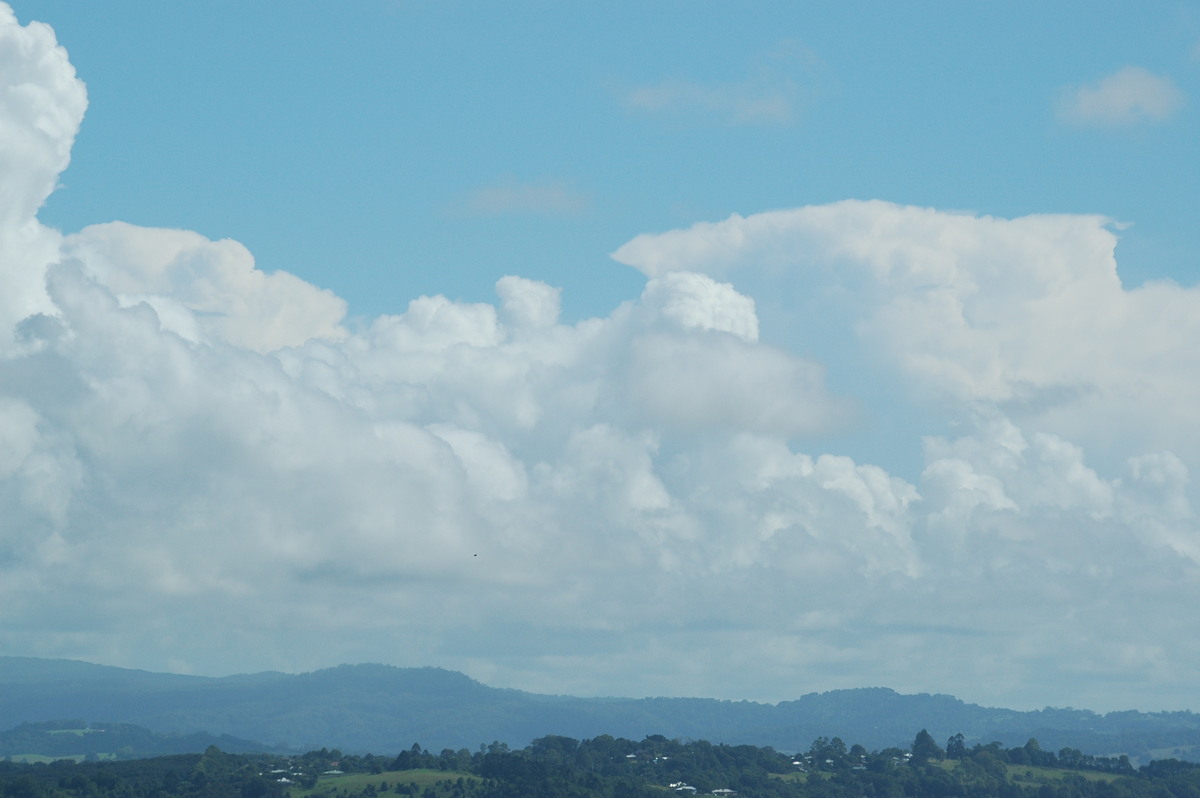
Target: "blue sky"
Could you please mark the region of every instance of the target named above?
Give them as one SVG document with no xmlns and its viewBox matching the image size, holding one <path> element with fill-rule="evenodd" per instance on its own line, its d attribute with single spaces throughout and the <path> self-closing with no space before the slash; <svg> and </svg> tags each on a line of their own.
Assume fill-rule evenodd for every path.
<svg viewBox="0 0 1200 798">
<path fill-rule="evenodd" d="M 355 660 L 454 667 L 492 684 L 548 692 L 788 700 L 810 691 L 875 684 L 1005 706 L 1193 709 L 1200 631 L 1187 609 L 1200 599 L 1200 533 L 1190 472 L 1200 465 L 1193 410 L 1200 396 L 1197 198 L 1200 11 L 1185 3 L 928 4 L 295 2 L 16 2 L 0 20 L 0 497 L 0 651 L 184 672 L 303 670 Z"/>
<path fill-rule="evenodd" d="M 1167 124 L 1065 124 L 1055 111 L 1059 95 L 1133 64 L 1172 81 L 1185 94 L 1198 83 L 1200 14 L 1186 3 L 1026 3 L 1019 6 L 765 3 L 755 4 L 410 3 L 357 0 L 332 11 L 327 3 L 210 3 L 183 7 L 145 2 L 19 4 L 18 16 L 51 21 L 89 88 L 89 113 L 70 168 L 42 216 L 67 230 L 112 217 L 147 225 L 183 227 L 244 242 L 266 270 L 285 269 L 337 292 L 362 316 L 398 311 L 419 292 L 486 300 L 496 277 L 514 272 L 561 286 L 570 316 L 603 314 L 638 290 L 636 278 L 608 262 L 607 253 L 637 233 L 768 210 L 858 197 L 1009 216 L 1048 212 L 1098 213 L 1135 225 L 1122 236 L 1122 274 L 1134 282 L 1163 275 L 1192 282 L 1199 235 L 1189 221 L 1197 190 L 1196 111 L 1185 103 Z M 629 97 L 640 90 L 673 86 L 708 92 L 715 104 L 678 97 L 657 107 L 635 107 Z M 506 211 L 471 205 L 475 192 L 525 188 L 537 196 Z M 735 98 L 779 103 L 776 111 L 740 116 L 727 106 Z"/>
</svg>

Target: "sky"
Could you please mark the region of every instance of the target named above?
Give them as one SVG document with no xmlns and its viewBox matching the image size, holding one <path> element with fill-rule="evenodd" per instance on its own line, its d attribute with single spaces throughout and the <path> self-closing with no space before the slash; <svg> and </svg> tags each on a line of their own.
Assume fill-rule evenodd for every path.
<svg viewBox="0 0 1200 798">
<path fill-rule="evenodd" d="M 1013 708 L 1200 709 L 1200 525 L 1192 470 L 1200 468 L 1200 225 L 1200 9 L 1190 3 L 639 3 L 212 0 L 206 3 L 17 1 L 0 5 L 0 654 L 67 658 L 174 673 L 300 672 L 352 661 L 453 668 L 491 685 L 548 693 L 782 701 L 825 690 L 879 685 Z"/>
</svg>

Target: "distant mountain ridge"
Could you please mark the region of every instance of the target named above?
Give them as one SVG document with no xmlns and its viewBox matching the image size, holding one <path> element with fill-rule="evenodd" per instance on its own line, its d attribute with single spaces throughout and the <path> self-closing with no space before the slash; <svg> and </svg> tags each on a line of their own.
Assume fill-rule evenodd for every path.
<svg viewBox="0 0 1200 798">
<path fill-rule="evenodd" d="M 1070 746 L 1092 754 L 1191 758 L 1200 748 L 1200 715 L 1191 712 L 1145 713 L 1133 711 L 1102 715 L 1085 710 L 1051 709 L 1029 712 L 981 707 L 947 695 L 904 695 L 883 687 L 813 693 L 775 705 L 696 698 L 585 698 L 545 695 L 489 687 L 457 672 L 434 668 L 400 668 L 382 665 L 347 665 L 301 674 L 271 672 L 215 678 L 154 673 L 65 660 L 0 657 L 0 728 L 67 718 L 85 718 L 88 722 L 131 723 L 160 733 L 225 735 L 291 749 L 337 747 L 347 751 L 395 753 L 417 743 L 432 751 L 477 747 L 497 740 L 519 747 L 538 737 L 554 734 L 583 739 L 605 734 L 640 739 L 650 734 L 772 747 L 785 752 L 805 751 L 816 737 L 835 737 L 873 749 L 908 746 L 917 730 L 925 728 L 940 742 L 961 732 L 969 743 L 998 741 L 1007 746 L 1022 745 L 1032 736 L 1048 751 Z"/>
</svg>

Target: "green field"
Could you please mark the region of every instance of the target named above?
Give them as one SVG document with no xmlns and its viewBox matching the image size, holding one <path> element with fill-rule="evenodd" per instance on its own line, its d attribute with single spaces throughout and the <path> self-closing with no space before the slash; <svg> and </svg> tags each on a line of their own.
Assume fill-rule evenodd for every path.
<svg viewBox="0 0 1200 798">
<path fill-rule="evenodd" d="M 30 764 L 40 763 L 45 764 L 61 760 L 71 760 L 78 763 L 83 761 L 87 758 L 88 754 L 79 754 L 47 755 L 27 753 L 7 755 L 3 758 L 9 761 Z M 117 756 L 115 753 L 98 753 L 95 758 L 101 761 L 116 760 Z"/>
<path fill-rule="evenodd" d="M 794 771 L 788 773 L 778 774 L 769 774 L 771 778 L 779 779 L 779 780 L 788 782 L 807 783 L 810 774 L 806 772 Z M 822 775 L 818 773 L 817 775 L 818 779 Z"/>
<path fill-rule="evenodd" d="M 1149 759 L 1156 760 L 1172 758 L 1179 759 L 1188 759 L 1193 761 L 1197 761 L 1198 753 L 1200 753 L 1200 746 L 1193 745 L 1166 748 L 1152 749 L 1148 752 Z"/>
<path fill-rule="evenodd" d="M 1061 781 L 1069 776 L 1077 776 L 1089 781 L 1100 782 L 1111 782 L 1121 777 L 1117 774 L 1088 770 L 1074 770 L 1023 765 L 1006 764 L 1008 779 L 1013 783 L 1025 786 L 1034 786 L 1047 783 Z"/>
<path fill-rule="evenodd" d="M 304 789 L 294 786 L 288 788 L 292 798 L 306 798 L 331 795 L 337 792 L 358 792 L 373 784 L 377 789 L 385 781 L 390 791 L 397 784 L 408 784 L 422 790 L 439 782 L 455 782 L 461 778 L 467 781 L 482 781 L 479 777 L 463 772 L 426 769 L 413 769 L 415 770 L 387 771 L 376 774 L 366 774 L 360 773 L 320 777 L 316 785 L 310 789 Z"/>
<path fill-rule="evenodd" d="M 66 759 L 70 759 L 78 762 L 83 760 L 83 755 L 73 756 L 48 756 L 37 754 L 15 754 L 4 757 L 5 759 L 14 762 L 29 764 L 35 764 L 39 763 L 46 764 L 56 761 Z"/>
<path fill-rule="evenodd" d="M 1004 763 L 1007 779 L 1012 783 L 1024 786 L 1034 786 L 1061 781 L 1069 776 L 1077 776 L 1089 781 L 1098 782 L 1111 782 L 1119 778 L 1118 774 L 1087 770 L 1074 770 L 1023 765 L 1016 765 Z M 771 777 L 790 782 L 804 782 L 813 776 L 820 778 L 829 778 L 829 773 L 819 771 L 811 774 L 798 772 L 783 774 L 771 774 Z M 953 772 L 960 764 L 954 760 L 940 760 L 931 763 L 947 771 Z"/>
<path fill-rule="evenodd" d="M 1119 778 L 1118 774 L 1089 770 L 1076 770 L 1004 763 L 1007 778 L 1009 782 L 1023 786 L 1034 786 L 1061 781 L 1068 777 L 1077 776 L 1089 781 L 1098 782 L 1111 782 Z M 948 771 L 953 771 L 959 766 L 959 762 L 954 760 L 942 760 L 934 763 Z"/>
</svg>

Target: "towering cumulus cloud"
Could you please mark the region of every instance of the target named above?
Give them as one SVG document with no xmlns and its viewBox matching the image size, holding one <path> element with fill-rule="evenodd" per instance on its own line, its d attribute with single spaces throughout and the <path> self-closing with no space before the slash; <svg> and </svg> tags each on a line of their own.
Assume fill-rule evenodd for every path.
<svg viewBox="0 0 1200 798">
<path fill-rule="evenodd" d="M 0 211 L 0 244 L 4 257 L 0 264 L 4 290 L 0 294 L 0 323 L 11 336 L 12 325 L 30 313 L 49 309 L 42 282 L 44 264 L 56 257 L 58 235 L 36 223 L 35 214 L 53 190 L 59 173 L 67 166 L 71 148 L 86 106 L 86 92 L 48 26 L 36 24 L 20 28 L 11 9 L 0 3 Z"/>
<path fill-rule="evenodd" d="M 548 691 L 786 698 L 815 689 L 868 684 L 959 693 L 974 700 L 1109 706 L 1166 704 L 1196 683 L 1200 636 L 1193 616 L 1200 554 L 1190 477 L 1200 446 L 1190 415 L 1198 401 L 1200 297 L 1172 283 L 1123 288 L 1113 258 L 1116 238 L 1101 217 L 1045 216 L 1008 220 L 866 201 L 752 215 L 634 239 L 614 256 L 646 273 L 645 290 L 604 317 L 564 323 L 557 288 L 514 275 L 498 279 L 494 305 L 424 296 L 351 332 L 339 297 L 283 272 L 264 274 L 241 244 L 113 221 L 64 235 L 39 223 L 37 213 L 65 166 L 86 105 L 84 89 L 48 26 L 22 26 L 0 5 L 0 651 L 209 672 L 318 666 L 359 660 L 448 665 L 497 682 Z M 938 424 L 901 430 L 908 478 L 845 455 L 837 442 L 859 435 L 878 396 Z"/>
</svg>

